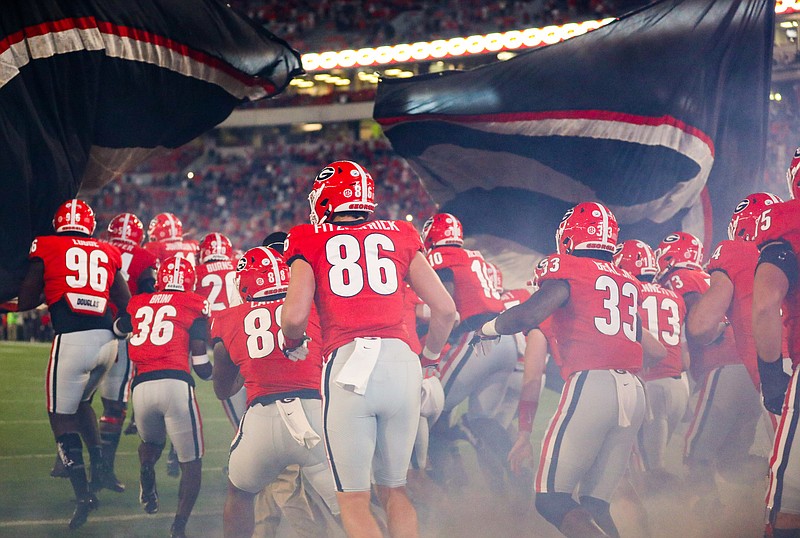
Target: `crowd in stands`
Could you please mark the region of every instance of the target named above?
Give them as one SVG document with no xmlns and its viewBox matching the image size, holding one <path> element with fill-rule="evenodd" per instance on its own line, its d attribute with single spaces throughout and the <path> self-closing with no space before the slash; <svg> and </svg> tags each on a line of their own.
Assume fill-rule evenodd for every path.
<svg viewBox="0 0 800 538">
<path fill-rule="evenodd" d="M 122 179 L 109 185 L 89 201 L 97 215 L 99 226 L 104 226 L 116 213 L 133 211 L 147 224 L 152 216 L 163 211 L 173 212 L 183 220 L 184 230 L 197 239 L 212 231 L 225 233 L 239 248 L 248 248 L 259 244 L 264 235 L 277 230 L 285 231 L 294 225 L 308 220 L 309 207 L 306 198 L 309 187 L 321 164 L 343 158 L 368 163 L 382 201 L 375 213 L 381 218 L 404 219 L 410 214 L 416 223 L 422 223 L 436 208 L 408 164 L 394 153 L 386 138 L 361 141 L 344 139 L 335 141 L 315 140 L 292 144 L 280 139 L 258 148 L 247 147 L 228 152 L 208 143 L 204 149 L 199 143 L 185 147 L 179 153 L 180 158 L 160 160 L 156 165 L 150 161 Z M 192 163 L 185 162 L 193 155 Z M 193 171 L 190 179 L 187 170 Z"/>
<path fill-rule="evenodd" d="M 647 3 L 641 0 L 449 0 L 442 2 L 432 2 L 424 0 L 332 0 L 285 2 L 274 0 L 230 0 L 230 4 L 266 26 L 269 30 L 285 39 L 302 52 L 307 52 L 413 42 L 534 27 L 615 16 Z"/>
</svg>

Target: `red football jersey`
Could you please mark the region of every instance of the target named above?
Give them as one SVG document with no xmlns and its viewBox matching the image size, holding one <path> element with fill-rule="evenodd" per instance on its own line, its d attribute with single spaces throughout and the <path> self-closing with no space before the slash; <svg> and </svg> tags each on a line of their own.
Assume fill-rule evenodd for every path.
<svg viewBox="0 0 800 538">
<path fill-rule="evenodd" d="M 725 273 L 734 286 L 733 297 L 727 313 L 733 330 L 740 361 L 745 365 L 757 389 L 761 387 L 757 364 L 757 354 L 752 329 L 752 309 L 754 276 L 759 254 L 757 247 L 754 242 L 739 240 L 727 240 L 721 242 L 714 252 L 708 264 L 707 270 L 709 274 L 718 271 Z"/>
<path fill-rule="evenodd" d="M 770 212 L 765 219 L 763 213 L 758 226 L 755 243 L 760 246 L 772 241 L 781 240 L 788 242 L 798 259 L 800 259 L 800 209 L 800 200 L 789 200 L 789 201 L 771 206 L 764 213 Z M 794 365 L 800 364 L 800 286 L 792 286 L 784 302 L 784 326 L 788 334 L 788 349 Z"/>
<path fill-rule="evenodd" d="M 410 335 L 414 328 L 406 325 L 406 308 L 404 298 L 404 282 L 411 262 L 417 252 L 423 249 L 418 233 L 409 222 L 379 220 L 352 225 L 337 225 L 325 223 L 317 226 L 308 224 L 292 227 L 286 242 L 285 258 L 290 265 L 298 258 L 306 260 L 313 269 L 316 284 L 315 303 L 320 316 L 325 356 L 358 337 L 400 338 L 411 346 L 413 342 Z"/>
<path fill-rule="evenodd" d="M 562 369 L 563 361 L 559 349 L 558 341 L 555 335 L 553 328 L 552 316 L 544 320 L 538 327 L 545 337 L 547 341 L 549 353 L 557 367 L 560 369 L 563 378 L 564 373 Z"/>
<path fill-rule="evenodd" d="M 153 254 L 158 259 L 159 263 L 167 258 L 178 255 L 189 261 L 195 267 L 197 263 L 197 257 L 199 250 L 199 243 L 195 240 L 174 239 L 162 241 L 152 241 L 144 244 L 144 248 Z"/>
<path fill-rule="evenodd" d="M 118 241 L 112 240 L 108 242 L 120 249 L 122 266 L 121 273 L 128 285 L 131 295 L 136 295 L 138 292 L 138 281 L 143 271 L 149 268 L 156 269 L 157 263 L 156 257 L 151 253 L 138 245 L 125 241 Z"/>
<path fill-rule="evenodd" d="M 635 371 L 642 368 L 642 345 L 637 341 L 638 311 L 640 291 L 640 283 L 631 275 L 615 266 L 613 262 L 567 255 L 550 255 L 547 272 L 539 280 L 543 283 L 549 280 L 564 280 L 570 285 L 569 300 L 552 314 L 552 328 L 560 353 L 562 376 L 566 379 L 576 371 L 600 369 L 621 369 Z"/>
<path fill-rule="evenodd" d="M 134 296 L 128 304 L 128 311 L 132 317 L 133 333 L 129 341 L 128 351 L 130 359 L 137 365 L 137 375 L 160 370 L 180 370 L 190 373 L 190 329 L 197 319 L 209 316 L 208 303 L 200 296 L 192 292 L 164 291 L 166 292 L 145 293 Z"/>
<path fill-rule="evenodd" d="M 678 376 L 683 372 L 681 337 L 681 332 L 686 316 L 686 309 L 683 299 L 671 290 L 654 283 L 642 283 L 641 307 L 640 312 L 642 316 L 642 326 L 661 342 L 667 350 L 667 356 L 653 367 L 642 371 L 642 378 L 646 381 Z"/>
<path fill-rule="evenodd" d="M 231 307 L 230 300 L 233 294 L 239 295 L 235 279 L 236 275 L 236 270 L 231 260 L 223 260 L 219 261 L 212 261 L 198 265 L 196 269 L 196 292 L 207 299 L 212 313 Z"/>
<path fill-rule="evenodd" d="M 114 281 L 116 273 L 122 266 L 120 251 L 108 243 L 89 237 L 79 237 L 67 235 L 51 235 L 36 237 L 30 247 L 29 259 L 41 259 L 44 265 L 44 292 L 46 303 L 51 306 L 63 298 L 71 310 L 76 314 L 92 316 L 104 316 L 109 304 L 109 291 Z"/>
<path fill-rule="evenodd" d="M 432 267 L 437 271 L 448 269 L 452 271 L 454 286 L 454 294 L 453 299 L 462 322 L 476 315 L 501 312 L 504 308 L 499 292 L 495 287 L 486 262 L 480 252 L 466 249 L 456 246 L 441 246 L 433 249 L 429 252 L 427 258 Z"/>
<path fill-rule="evenodd" d="M 732 329 L 728 327 L 725 331 L 723 338 L 710 345 L 698 345 L 689 340 L 690 367 L 693 377 L 697 380 L 702 380 L 708 371 L 721 366 L 740 363 Z M 679 268 L 668 273 L 663 285 L 672 290 L 685 301 L 685 296 L 690 293 L 704 294 L 710 286 L 710 276 L 705 271 L 683 268 Z"/>
<path fill-rule="evenodd" d="M 255 398 L 306 389 L 310 389 L 319 392 L 321 383 L 322 360 L 318 349 L 316 353 L 311 350 L 305 360 L 294 362 L 286 358 L 280 348 L 279 339 L 283 337 L 280 331 L 280 317 L 284 300 L 258 301 L 248 302 L 212 314 L 210 333 L 212 342 L 221 341 L 230 355 L 232 362 L 238 366 L 245 383 L 248 406 Z M 309 345 L 318 340 L 319 335 L 314 333 L 314 324 L 310 322 L 308 334 L 311 338 Z"/>
<path fill-rule="evenodd" d="M 507 290 L 501 295 L 501 300 L 503 301 L 504 309 L 507 309 L 527 301 L 532 294 L 529 288 L 518 288 L 517 289 Z"/>
</svg>

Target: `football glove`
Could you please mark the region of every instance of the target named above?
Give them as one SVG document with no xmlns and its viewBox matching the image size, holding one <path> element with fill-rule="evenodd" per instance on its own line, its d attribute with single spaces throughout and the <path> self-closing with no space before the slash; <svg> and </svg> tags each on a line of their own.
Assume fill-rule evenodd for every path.
<svg viewBox="0 0 800 538">
<path fill-rule="evenodd" d="M 760 379 L 763 405 L 771 413 L 777 415 L 781 415 L 785 394 L 791 377 L 783 371 L 783 362 L 782 355 L 779 359 L 773 362 L 766 362 L 759 357 L 757 360 Z"/>
<path fill-rule="evenodd" d="M 284 341 L 281 349 L 285 357 L 295 362 L 305 360 L 309 352 L 308 347 L 308 343 L 311 339 L 305 335 L 299 339 L 294 339 L 286 338 L 284 334 Z"/>
<path fill-rule="evenodd" d="M 500 337 L 495 328 L 496 317 L 484 324 L 480 329 L 476 331 L 474 335 L 470 341 L 469 345 L 475 350 L 476 346 L 479 346 L 480 351 L 484 356 L 489 354 L 494 345 L 499 341 Z"/>
<path fill-rule="evenodd" d="M 127 339 L 131 334 L 133 329 L 130 315 L 126 312 L 115 319 L 112 326 L 113 334 L 119 339 Z"/>
</svg>

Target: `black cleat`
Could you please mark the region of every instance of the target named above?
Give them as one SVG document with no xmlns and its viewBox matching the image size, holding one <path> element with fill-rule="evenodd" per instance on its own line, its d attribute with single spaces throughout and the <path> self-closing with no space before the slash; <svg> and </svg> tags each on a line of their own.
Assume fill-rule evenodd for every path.
<svg viewBox="0 0 800 538">
<path fill-rule="evenodd" d="M 125 491 L 125 485 L 118 480 L 113 470 L 108 468 L 105 464 L 98 466 L 92 466 L 92 479 L 89 485 L 90 492 L 96 493 L 104 488 L 114 492 L 121 493 Z"/>
<path fill-rule="evenodd" d="M 90 493 L 88 496 L 77 501 L 75 510 L 69 523 L 69 529 L 74 530 L 82 526 L 87 520 L 90 511 L 95 510 L 99 507 L 99 501 L 96 496 Z"/>
<path fill-rule="evenodd" d="M 158 497 L 156 486 L 155 468 L 151 465 L 142 465 L 140 469 L 140 501 L 144 506 L 144 511 L 149 514 L 153 514 L 157 513 L 159 508 Z"/>
<path fill-rule="evenodd" d="M 124 429 L 123 434 L 126 435 L 134 435 L 138 434 L 138 429 L 136 424 L 135 421 L 131 420 L 126 428 Z"/>
<path fill-rule="evenodd" d="M 69 474 L 60 457 L 57 453 L 54 465 L 50 472 L 50 476 L 54 478 L 69 478 Z"/>
<path fill-rule="evenodd" d="M 174 522 L 171 527 L 170 538 L 186 538 L 185 525 L 180 525 Z"/>
</svg>

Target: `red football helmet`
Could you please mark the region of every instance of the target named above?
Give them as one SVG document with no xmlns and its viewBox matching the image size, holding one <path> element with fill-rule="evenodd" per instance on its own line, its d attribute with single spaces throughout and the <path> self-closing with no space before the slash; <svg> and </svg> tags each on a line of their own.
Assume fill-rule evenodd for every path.
<svg viewBox="0 0 800 538">
<path fill-rule="evenodd" d="M 91 236 L 95 230 L 96 224 L 95 216 L 93 210 L 85 201 L 78 199 L 71 199 L 62 203 L 56 210 L 52 223 L 54 229 L 56 233 L 71 232 L 79 232 Z"/>
<path fill-rule="evenodd" d="M 357 163 L 350 161 L 336 161 L 323 168 L 316 177 L 311 191 L 308 197 L 310 205 L 310 222 L 315 225 L 327 222 L 334 213 L 355 211 L 372 213 L 376 206 L 374 198 L 374 180 L 367 170 Z"/>
<path fill-rule="evenodd" d="M 461 223 L 458 218 L 451 214 L 447 213 L 439 213 L 429 218 L 424 224 L 422 231 L 422 239 L 425 247 L 428 251 L 435 247 L 446 245 L 450 245 L 463 246 L 463 228 Z"/>
<path fill-rule="evenodd" d="M 242 258 L 237 262 L 237 276 L 239 292 L 243 299 L 247 301 L 262 297 L 286 292 L 289 284 L 289 269 L 280 253 L 268 247 L 255 247 L 245 252 Z"/>
<path fill-rule="evenodd" d="M 196 279 L 195 270 L 191 262 L 181 256 L 172 256 L 161 262 L 158 272 L 156 283 L 156 289 L 159 291 L 193 291 L 195 288 L 195 281 Z"/>
<path fill-rule="evenodd" d="M 176 239 L 181 239 L 183 234 L 182 223 L 178 217 L 171 213 L 159 213 L 150 221 L 148 229 L 148 237 L 149 241 L 158 241 Z"/>
<path fill-rule="evenodd" d="M 230 260 L 233 254 L 233 248 L 229 238 L 222 234 L 218 233 L 211 233 L 204 236 L 199 245 L 199 263 L 206 263 L 207 261 L 224 260 Z"/>
<path fill-rule="evenodd" d="M 770 206 L 774 204 L 781 203 L 782 199 L 770 193 L 760 192 L 751 194 L 737 204 L 728 227 L 728 236 L 730 240 L 740 238 L 751 242 L 755 237 L 756 233 L 762 213 Z"/>
<path fill-rule="evenodd" d="M 702 270 L 703 254 L 703 246 L 701 241 L 695 236 L 686 232 L 676 232 L 669 235 L 662 240 L 655 252 L 656 259 L 658 267 L 658 276 L 659 278 L 674 268 L 686 268 Z"/>
<path fill-rule="evenodd" d="M 793 199 L 800 199 L 800 177 L 798 177 L 798 172 L 800 172 L 800 146 L 795 151 L 795 152 L 786 175 L 790 194 Z"/>
<path fill-rule="evenodd" d="M 618 245 L 614 255 L 614 261 L 617 266 L 629 272 L 636 277 L 645 276 L 651 279 L 658 273 L 658 266 L 653 249 L 647 244 L 638 240 L 627 240 Z"/>
<path fill-rule="evenodd" d="M 132 243 L 137 245 L 141 244 L 144 237 L 144 231 L 143 224 L 137 216 L 131 213 L 122 213 L 112 218 L 109 223 L 107 229 L 111 240 Z"/>
<path fill-rule="evenodd" d="M 570 254 L 576 250 L 599 250 L 613 253 L 615 251 L 619 228 L 615 216 L 605 205 L 595 202 L 584 202 L 576 205 L 565 213 L 556 232 L 556 246 L 558 254 Z"/>
</svg>

